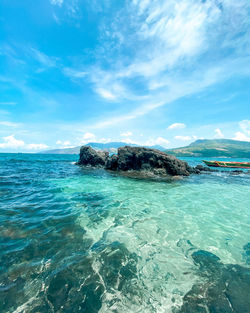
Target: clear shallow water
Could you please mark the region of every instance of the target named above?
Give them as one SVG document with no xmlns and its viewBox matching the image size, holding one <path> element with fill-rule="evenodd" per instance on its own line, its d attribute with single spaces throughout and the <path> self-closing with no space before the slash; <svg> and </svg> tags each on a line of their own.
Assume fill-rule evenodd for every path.
<svg viewBox="0 0 250 313">
<path fill-rule="evenodd" d="M 196 284 L 206 283 L 207 278 L 199 272 L 193 254 L 203 250 L 219 257 L 223 265 L 236 264 L 247 269 L 250 264 L 249 253 L 250 231 L 250 174 L 235 175 L 220 172 L 209 174 L 195 175 L 170 183 L 132 179 L 118 176 L 101 170 L 85 170 L 73 164 L 78 156 L 56 155 L 0 154 L 0 192 L 1 200 L 0 223 L 0 312 L 176 312 L 184 312 L 181 308 L 184 297 Z M 187 159 L 191 166 L 200 163 L 199 159 Z M 210 312 L 222 312 L 215 309 Z M 216 274 L 211 280 L 216 280 Z"/>
</svg>

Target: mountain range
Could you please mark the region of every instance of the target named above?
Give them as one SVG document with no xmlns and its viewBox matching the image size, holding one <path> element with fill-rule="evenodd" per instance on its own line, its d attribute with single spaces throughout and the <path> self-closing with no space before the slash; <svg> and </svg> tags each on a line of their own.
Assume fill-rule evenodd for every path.
<svg viewBox="0 0 250 313">
<path fill-rule="evenodd" d="M 250 142 L 233 140 L 229 139 L 206 139 L 202 140 L 197 140 L 189 145 L 188 146 L 172 149 L 165 150 L 166 153 L 172 154 L 179 157 L 193 157 L 191 156 L 200 157 L 222 157 L 245 158 L 250 158 Z"/>
<path fill-rule="evenodd" d="M 117 142 L 101 143 L 91 142 L 85 145 L 90 146 L 93 148 L 97 150 L 103 150 L 107 151 L 111 153 L 116 153 L 118 148 L 126 145 L 133 146 L 138 146 L 140 145 L 133 144 L 129 144 L 122 142 Z M 48 150 L 40 152 L 40 153 L 47 154 L 79 154 L 81 146 L 77 146 L 77 147 Z M 153 146 L 148 147 L 148 148 L 157 149 L 163 151 L 166 149 L 161 146 L 157 145 Z"/>
<path fill-rule="evenodd" d="M 193 157 L 191 156 L 200 157 L 223 157 L 246 158 L 250 158 L 250 142 L 233 140 L 229 139 L 206 139 L 202 140 L 197 140 L 189 145 L 183 147 L 172 149 L 167 150 L 161 146 L 151 146 L 147 148 L 157 149 L 176 156 L 179 157 Z M 91 142 L 86 144 L 97 150 L 105 150 L 111 153 L 116 153 L 118 148 L 122 146 L 128 145 L 133 146 L 140 146 L 135 144 L 127 144 L 123 142 L 117 142 L 101 143 Z M 50 154 L 79 154 L 80 146 L 69 148 L 47 150 L 39 153 Z"/>
</svg>

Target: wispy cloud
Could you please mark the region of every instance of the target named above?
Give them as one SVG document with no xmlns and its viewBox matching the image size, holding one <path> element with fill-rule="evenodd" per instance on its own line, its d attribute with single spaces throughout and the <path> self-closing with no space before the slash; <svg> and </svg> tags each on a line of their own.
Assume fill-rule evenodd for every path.
<svg viewBox="0 0 250 313">
<path fill-rule="evenodd" d="M 33 47 L 27 47 L 26 49 L 26 53 L 30 55 L 33 59 L 37 61 L 39 65 L 40 66 L 39 71 L 42 71 L 48 68 L 55 67 L 57 63 L 57 58 L 50 56 Z"/>
<path fill-rule="evenodd" d="M 8 110 L 4 110 L 0 109 L 0 116 L 5 116 L 6 117 L 10 115 L 10 112 Z"/>
<path fill-rule="evenodd" d="M 126 38 L 126 40 L 117 39 L 115 43 L 119 49 L 119 53 L 111 55 L 109 51 L 105 51 L 110 60 L 105 59 L 105 64 L 109 63 L 108 70 L 100 65 L 93 67 L 91 73 L 91 79 L 94 84 L 94 90 L 104 99 L 118 102 L 122 99 L 133 100 L 139 108 L 143 108 L 143 102 L 152 100 L 166 104 L 185 96 L 197 93 L 214 84 L 225 80 L 235 75 L 245 75 L 250 73 L 250 69 L 246 66 L 250 60 L 249 54 L 245 53 L 245 48 L 250 48 L 250 22 L 248 16 L 249 2 L 241 0 L 236 3 L 232 1 L 221 1 L 209 0 L 205 1 L 181 0 L 177 3 L 173 0 L 163 2 L 159 1 L 134 0 L 124 9 L 124 24 L 122 18 L 122 12 L 117 13 L 120 19 L 114 17 L 114 22 L 108 27 L 103 28 L 103 32 L 108 39 L 113 39 L 119 28 L 120 38 Z M 139 80 L 141 88 L 133 88 Z M 158 107 L 151 107 L 148 113 Z M 131 58 L 126 54 L 129 49 Z M 127 116 L 134 115 L 132 110 Z M 234 43 L 237 37 L 237 44 Z"/>
<path fill-rule="evenodd" d="M 117 97 L 115 93 L 113 93 L 110 91 L 106 89 L 102 88 L 97 88 L 96 91 L 102 98 L 109 100 L 115 100 Z"/>
<path fill-rule="evenodd" d="M 174 123 L 170 125 L 169 125 L 167 129 L 171 130 L 176 129 L 182 129 L 186 127 L 187 126 L 183 123 Z"/>
<path fill-rule="evenodd" d="M 0 125 L 10 127 L 18 127 L 22 124 L 18 123 L 14 123 L 9 121 L 0 121 Z"/>
<path fill-rule="evenodd" d="M 38 71 L 42 71 L 49 68 L 54 67 L 56 66 L 58 62 L 58 58 L 54 57 L 55 56 L 50 56 L 36 48 L 31 45 L 16 43 L 11 43 L 7 44 L 3 44 L 0 48 L 0 54 L 4 55 L 9 58 L 12 62 L 12 63 L 22 65 L 24 69 L 28 67 L 33 64 L 31 61 L 35 62 L 39 67 Z"/>
<path fill-rule="evenodd" d="M 130 113 L 108 118 L 100 122 L 94 123 L 96 124 L 89 125 L 89 128 L 96 129 L 104 128 L 105 127 L 114 126 L 121 123 L 126 122 L 126 121 L 135 119 L 140 116 L 142 116 L 148 113 L 154 109 L 161 107 L 165 103 L 163 102 L 158 102 L 154 103 L 149 103 L 144 105 L 138 106 L 138 108 L 130 112 Z"/>
<path fill-rule="evenodd" d="M 50 1 L 52 5 L 56 5 L 61 6 L 63 4 L 63 0 L 50 0 Z"/>
<path fill-rule="evenodd" d="M 71 78 L 81 78 L 85 77 L 88 73 L 85 71 L 81 71 L 71 68 L 66 67 L 62 70 L 64 74 L 64 75 L 69 76 Z"/>
</svg>

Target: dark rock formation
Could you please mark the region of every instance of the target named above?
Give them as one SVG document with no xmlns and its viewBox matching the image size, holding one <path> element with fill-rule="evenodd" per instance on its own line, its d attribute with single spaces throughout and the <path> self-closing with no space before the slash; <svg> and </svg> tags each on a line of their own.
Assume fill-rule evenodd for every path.
<svg viewBox="0 0 250 313">
<path fill-rule="evenodd" d="M 102 151 L 97 151 L 92 148 L 89 146 L 82 146 L 80 150 L 80 154 L 79 161 L 76 163 L 79 165 L 89 166 L 96 167 L 104 167 L 109 155 L 108 152 Z"/>
<path fill-rule="evenodd" d="M 118 157 L 117 155 L 113 155 L 109 157 L 106 162 L 105 167 L 106 169 L 115 171 L 116 169 L 117 171 L 118 165 Z"/>
<path fill-rule="evenodd" d="M 250 265 L 250 243 L 246 244 L 243 248 L 244 252 L 243 255 L 243 259 L 247 265 Z"/>
<path fill-rule="evenodd" d="M 239 265 L 229 264 L 223 264 L 217 256 L 209 252 L 202 250 L 198 250 L 192 254 L 193 261 L 198 268 L 198 274 L 201 278 L 201 282 L 195 284 L 192 288 L 184 297 L 182 306 L 178 312 L 181 313 L 205 313 L 209 312 L 220 313 L 224 312 L 227 313 L 241 313 L 250 312 L 250 269 Z"/>
<path fill-rule="evenodd" d="M 118 164 L 117 169 L 121 171 L 127 171 L 131 170 L 138 171 L 148 171 L 153 172 L 158 175 L 169 175 L 173 176 L 177 175 L 188 176 L 192 170 L 187 163 L 180 160 L 173 156 L 167 154 L 158 150 L 140 147 L 134 147 L 126 146 L 118 149 Z"/>
<path fill-rule="evenodd" d="M 199 164 L 199 165 L 196 166 L 195 169 L 200 172 L 216 172 L 217 170 L 209 168 L 210 167 L 204 166 Z"/>
<path fill-rule="evenodd" d="M 77 164 L 80 165 L 98 167 L 102 167 L 108 170 L 124 172 L 132 171 L 135 173 L 144 174 L 144 176 L 187 176 L 193 173 L 199 173 L 199 170 L 191 167 L 185 162 L 178 159 L 174 156 L 165 153 L 158 150 L 141 147 L 136 147 L 126 146 L 118 149 L 118 155 L 108 156 L 108 152 L 97 151 L 87 146 L 83 146 L 80 151 L 80 157 Z"/>
<path fill-rule="evenodd" d="M 197 174 L 209 172 L 222 172 L 233 175 L 250 174 L 250 171 L 246 172 L 241 170 L 227 171 L 212 169 L 206 166 L 200 165 L 193 167 L 189 166 L 186 162 L 180 160 L 174 156 L 155 149 L 140 147 L 125 146 L 118 149 L 118 154 L 109 156 L 109 153 L 104 151 L 97 151 L 89 146 L 83 146 L 80 150 L 80 157 L 77 163 L 79 165 L 95 167 L 101 167 L 107 170 L 116 171 L 121 173 L 126 176 L 137 178 L 151 178 L 155 179 L 160 177 L 164 179 L 174 176 L 187 176 L 191 174 Z"/>
</svg>

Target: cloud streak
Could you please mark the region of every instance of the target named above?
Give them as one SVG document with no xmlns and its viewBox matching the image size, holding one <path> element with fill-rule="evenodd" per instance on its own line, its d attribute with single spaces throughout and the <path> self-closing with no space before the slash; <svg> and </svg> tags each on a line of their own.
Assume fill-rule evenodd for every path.
<svg viewBox="0 0 250 313">
<path fill-rule="evenodd" d="M 250 62 L 250 22 L 248 16 L 250 6 L 248 2 L 244 0 L 238 2 L 209 0 L 205 1 L 183 0 L 177 2 L 172 0 L 164 2 L 160 1 L 134 0 L 124 11 L 118 13 L 121 19 L 122 12 L 127 19 L 130 15 L 130 20 L 126 22 L 115 17 L 110 27 L 106 26 L 103 30 L 108 40 L 116 34 L 118 28 L 120 33 L 115 43 L 119 49 L 119 54 L 110 55 L 109 51 L 105 51 L 110 60 L 108 68 L 104 70 L 102 64 L 94 66 L 90 72 L 90 78 L 94 85 L 94 90 L 104 99 L 110 101 L 133 100 L 137 106 L 138 110 L 145 108 L 144 103 L 150 101 L 163 102 L 162 106 L 185 96 L 197 93 L 212 85 L 223 81 L 235 75 L 249 75 L 250 71 L 246 65 Z M 127 114 L 127 119 L 134 115 L 135 109 Z M 152 106 L 150 110 L 145 110 L 145 115 L 158 107 Z M 133 88 L 139 80 L 141 88 Z M 131 58 L 126 54 L 129 49 Z M 118 38 L 127 38 L 122 41 Z"/>
<path fill-rule="evenodd" d="M 182 129 L 186 127 L 187 126 L 183 123 L 174 123 L 170 125 L 169 125 L 167 129 L 171 130 L 176 129 Z"/>
</svg>

